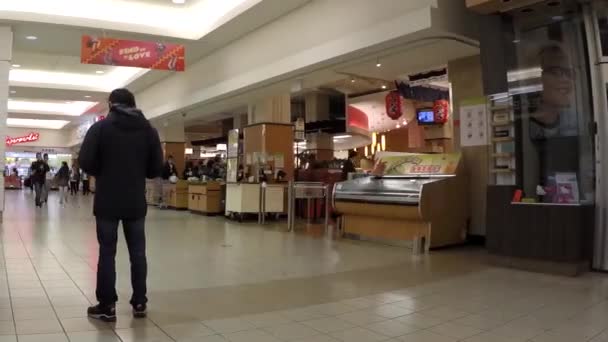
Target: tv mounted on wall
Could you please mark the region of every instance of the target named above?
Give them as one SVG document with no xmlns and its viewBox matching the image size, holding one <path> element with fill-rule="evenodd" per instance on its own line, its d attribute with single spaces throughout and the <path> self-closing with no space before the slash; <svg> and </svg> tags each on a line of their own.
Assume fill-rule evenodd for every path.
<svg viewBox="0 0 608 342">
<path fill-rule="evenodd" d="M 416 110 L 416 115 L 417 121 L 419 125 L 433 125 L 438 123 L 435 120 L 435 113 L 433 108 L 421 108 Z"/>
</svg>

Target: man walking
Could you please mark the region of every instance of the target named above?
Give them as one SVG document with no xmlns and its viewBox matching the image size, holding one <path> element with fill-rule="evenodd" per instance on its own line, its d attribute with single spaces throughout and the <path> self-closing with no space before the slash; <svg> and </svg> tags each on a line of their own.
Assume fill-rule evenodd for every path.
<svg viewBox="0 0 608 342">
<path fill-rule="evenodd" d="M 32 163 L 31 168 L 30 167 L 31 173 L 30 180 L 32 184 L 33 188 L 35 192 L 35 203 L 36 207 L 41 207 L 44 200 L 44 194 L 46 178 L 46 174 L 50 169 L 48 165 L 42 157 L 42 153 L 36 153 L 36 161 Z"/>
<path fill-rule="evenodd" d="M 147 263 L 144 225 L 147 208 L 145 196 L 145 179 L 159 177 L 163 168 L 162 151 L 158 134 L 141 112 L 136 107 L 135 99 L 132 93 L 126 89 L 116 89 L 109 96 L 110 111 L 107 118 L 94 124 L 86 134 L 79 156 L 79 164 L 82 170 L 96 179 L 96 189 L 94 201 L 94 213 L 96 217 L 99 252 L 96 294 L 99 304 L 88 309 L 88 313 L 90 317 L 110 322 L 116 321 L 115 304 L 118 300 L 115 286 L 116 282 L 115 259 L 117 248 L 118 224 L 122 223 L 131 263 L 131 278 L 133 293 L 131 300 L 134 317 L 141 318 L 146 316 L 147 302 L 146 291 Z"/>
</svg>

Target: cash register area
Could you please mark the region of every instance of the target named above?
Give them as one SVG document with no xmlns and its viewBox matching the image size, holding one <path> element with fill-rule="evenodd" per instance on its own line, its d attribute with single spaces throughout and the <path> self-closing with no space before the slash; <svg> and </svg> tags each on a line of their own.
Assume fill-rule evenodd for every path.
<svg viewBox="0 0 608 342">
<path fill-rule="evenodd" d="M 425 255 L 405 252 L 403 247 L 338 238 L 330 231 L 315 227 L 287 232 L 283 224 L 240 223 L 217 217 L 201 217 L 174 211 L 151 209 L 147 222 L 150 312 L 146 320 L 132 320 L 127 299 L 130 295 L 128 255 L 124 241 L 120 240 L 117 260 L 118 286 L 121 298 L 117 324 L 107 324 L 86 319 L 86 307 L 95 301 L 97 249 L 94 221 L 91 215 L 92 198 L 79 197 L 62 208 L 52 193 L 48 208 L 35 210 L 30 192 L 7 192 L 5 220 L 3 225 L 0 282 L 0 342 L 61 341 L 81 342 L 138 341 L 240 342 L 275 341 L 325 342 L 334 341 L 478 342 L 553 341 L 608 341 L 608 285 L 605 277 L 592 273 L 574 278 L 561 277 L 488 266 L 485 251 L 473 247 L 443 250 Z"/>
</svg>

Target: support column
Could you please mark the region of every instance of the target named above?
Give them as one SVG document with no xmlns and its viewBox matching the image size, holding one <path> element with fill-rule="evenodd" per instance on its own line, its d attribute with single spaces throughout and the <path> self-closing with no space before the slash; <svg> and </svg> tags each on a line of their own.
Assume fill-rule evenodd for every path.
<svg viewBox="0 0 608 342">
<path fill-rule="evenodd" d="M 249 125 L 243 129 L 244 139 L 245 167 L 250 169 L 251 173 L 257 175 L 260 168 L 273 171 L 273 176 L 280 170 L 286 173 L 286 180 L 293 180 L 294 168 L 294 157 L 293 144 L 294 138 L 293 125 L 291 121 L 291 101 L 289 92 L 261 100 L 249 106 L 248 115 Z"/>
<path fill-rule="evenodd" d="M 161 123 L 161 127 L 156 127 L 158 131 L 163 150 L 165 160 L 169 155 L 173 156 L 176 168 L 180 176 L 185 168 L 185 150 L 186 144 L 184 124 L 183 120 L 179 119 L 171 119 Z"/>
<path fill-rule="evenodd" d="M 325 121 L 330 119 L 329 95 L 321 92 L 313 92 L 305 95 L 305 118 L 306 122 L 312 122 Z M 333 138 L 330 134 L 319 132 L 306 135 L 307 141 L 306 147 L 308 151 L 315 154 L 316 160 L 321 161 L 328 161 L 333 160 L 334 154 L 334 149 Z"/>
<path fill-rule="evenodd" d="M 9 94 L 9 73 L 11 65 L 12 53 L 12 47 L 13 35 L 10 27 L 0 27 L 0 131 L 3 137 L 6 136 L 6 122 L 8 111 L 8 107 L 7 103 Z M 4 209 L 4 198 L 5 194 L 4 185 L 4 177 L 0 177 L 0 221 L 2 221 Z M 3 171 L 5 167 L 5 145 L 3 142 L 0 146 L 0 167 Z"/>
</svg>

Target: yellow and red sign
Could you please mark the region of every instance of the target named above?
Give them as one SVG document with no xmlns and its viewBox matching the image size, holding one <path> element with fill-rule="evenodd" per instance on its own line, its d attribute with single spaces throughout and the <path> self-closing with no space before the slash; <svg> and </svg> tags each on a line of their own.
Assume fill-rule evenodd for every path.
<svg viewBox="0 0 608 342">
<path fill-rule="evenodd" d="M 121 66 L 174 71 L 185 71 L 185 46 L 178 44 L 170 44 L 157 42 L 125 40 L 110 38 L 103 38 L 85 35 L 83 35 L 81 45 L 81 63 L 86 64 L 91 64 Z"/>
<path fill-rule="evenodd" d="M 387 156 L 381 157 L 381 161 L 386 163 L 385 170 L 385 174 L 390 175 L 406 175 L 410 174 L 427 175 L 444 175 L 455 174 L 460 160 L 460 154 L 419 154 L 409 153 L 404 155 L 394 156 Z"/>
</svg>

